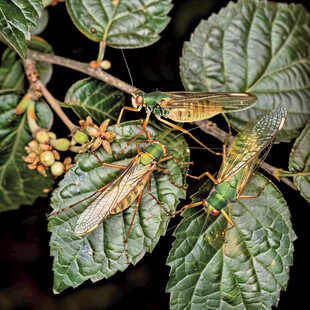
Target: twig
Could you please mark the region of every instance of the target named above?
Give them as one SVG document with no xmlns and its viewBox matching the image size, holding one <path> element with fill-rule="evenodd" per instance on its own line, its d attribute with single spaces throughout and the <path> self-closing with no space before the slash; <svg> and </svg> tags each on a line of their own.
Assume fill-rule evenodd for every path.
<svg viewBox="0 0 310 310">
<path fill-rule="evenodd" d="M 71 121 L 63 111 L 57 99 L 55 99 L 52 95 L 47 89 L 40 79 L 35 65 L 35 61 L 28 59 L 24 60 L 24 66 L 27 77 L 30 83 L 30 90 L 35 101 L 39 99 L 42 93 L 46 100 L 55 112 L 69 129 L 71 133 L 74 133 L 77 127 Z"/>
<path fill-rule="evenodd" d="M 111 75 L 104 71 L 100 68 L 96 68 L 91 67 L 88 63 L 84 63 L 77 61 L 53 55 L 40 53 L 32 50 L 28 50 L 28 57 L 34 60 L 47 62 L 73 69 L 74 70 L 79 71 L 105 82 L 129 94 L 132 94 L 133 86 Z M 227 139 L 228 135 L 229 134 L 217 127 L 215 123 L 209 120 L 203 120 L 194 122 L 198 127 L 206 133 L 213 136 L 223 142 Z M 261 168 L 274 177 L 274 175 L 276 168 L 264 162 L 263 161 Z M 297 189 L 293 182 L 288 179 L 284 177 L 279 179 L 295 190 Z M 232 135 L 229 139 L 229 143 L 232 141 L 233 137 Z"/>
<path fill-rule="evenodd" d="M 125 82 L 111 75 L 104 71 L 100 68 L 95 68 L 91 67 L 89 63 L 85 63 L 69 59 L 62 57 L 49 54 L 40 53 L 32 50 L 28 50 L 27 54 L 29 59 L 46 62 L 62 66 L 81 72 L 103 81 L 131 95 L 133 91 L 133 87 Z"/>
</svg>

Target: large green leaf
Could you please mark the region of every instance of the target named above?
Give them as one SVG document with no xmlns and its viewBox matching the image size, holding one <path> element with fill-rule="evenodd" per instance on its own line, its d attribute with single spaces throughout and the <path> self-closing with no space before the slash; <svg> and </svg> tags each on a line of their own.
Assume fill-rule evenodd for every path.
<svg viewBox="0 0 310 310">
<path fill-rule="evenodd" d="M 84 0 L 66 0 L 68 10 L 73 21 L 79 30 L 90 39 L 97 42 L 104 41 L 109 46 L 127 48 L 135 48 L 147 46 L 152 44 L 160 38 L 159 34 L 166 26 L 170 19 L 167 15 L 172 7 L 171 0 L 156 1 L 152 0 L 97 0 L 90 1 Z"/>
<path fill-rule="evenodd" d="M 309 56 L 310 26 L 310 15 L 302 5 L 275 3 L 251 0 L 241 1 L 237 3 L 231 2 L 217 14 L 213 14 L 207 21 L 202 21 L 193 34 L 190 41 L 185 43 L 183 56 L 181 60 L 181 73 L 185 88 L 192 91 L 245 91 L 252 92 L 257 95 L 258 101 L 254 108 L 229 115 L 232 123 L 238 130 L 242 128 L 242 124 L 266 110 L 270 110 L 278 106 L 286 106 L 288 110 L 288 118 L 278 138 L 287 140 L 297 136 L 310 117 L 310 60 Z"/>
<path fill-rule="evenodd" d="M 1 61 L 0 74 L 0 90 L 10 90 L 24 93 L 26 89 L 25 88 L 25 82 L 27 79 L 23 67 L 21 59 L 18 56 L 11 48 L 7 48 L 3 53 Z M 53 50 L 51 46 L 43 39 L 39 37 L 34 37 L 29 43 L 29 47 L 34 50 L 39 51 L 44 53 L 53 54 Z M 41 79 L 44 84 L 47 84 L 51 77 L 52 73 L 52 66 L 50 63 L 42 62 L 37 62 L 36 67 L 39 73 Z"/>
<path fill-rule="evenodd" d="M 302 173 L 294 177 L 294 181 L 298 189 L 303 197 L 310 203 L 310 123 L 308 122 L 298 138 L 296 140 L 292 149 L 289 160 L 289 168 L 290 172 L 297 173 Z M 306 175 L 301 175 L 304 173 Z"/>
<path fill-rule="evenodd" d="M 15 108 L 21 99 L 21 97 L 13 93 L 3 92 L 0 95 L 0 186 L 0 211 L 5 211 L 18 208 L 22 204 L 32 204 L 36 198 L 47 195 L 42 191 L 45 189 L 50 189 L 53 183 L 53 178 L 50 174 L 46 177 L 40 175 L 37 171 L 29 170 L 22 157 L 27 155 L 25 147 L 31 139 L 31 135 L 28 126 L 26 113 L 19 115 L 15 115 Z M 52 114 L 47 104 L 43 102 L 36 103 L 36 113 L 39 119 L 40 126 L 48 128 L 50 125 Z"/>
<path fill-rule="evenodd" d="M 40 17 L 43 9 L 42 5 L 40 0 L 19 0 L 9 1 L 1 0 L 0 5 L 0 32 L 3 36 L 12 46 L 21 57 L 26 58 L 27 49 L 27 45 L 26 40 L 30 40 L 31 36 L 30 27 L 36 27 L 37 23 L 37 17 Z"/>
<path fill-rule="evenodd" d="M 278 302 L 280 291 L 287 287 L 289 275 L 289 266 L 292 265 L 293 242 L 296 237 L 291 225 L 289 209 L 283 197 L 273 184 L 269 184 L 258 198 L 239 199 L 239 201 L 230 205 L 227 210 L 236 227 L 226 232 L 227 243 L 223 242 L 222 231 L 230 226 L 222 214 L 217 217 L 211 215 L 207 216 L 204 212 L 196 213 L 197 209 L 190 209 L 183 213 L 185 219 L 175 231 L 176 238 L 167 262 L 171 266 L 170 279 L 167 289 L 171 294 L 171 309 L 247 309 L 269 309 Z M 246 189 L 245 194 L 255 194 L 266 183 L 266 179 L 257 173 Z M 194 198 L 195 202 L 205 198 L 207 193 L 211 189 L 209 181 Z"/>
<path fill-rule="evenodd" d="M 123 92 L 97 79 L 87 78 L 74 83 L 66 94 L 65 99 L 66 106 L 69 106 L 77 115 L 81 119 L 85 120 L 87 116 L 91 116 L 93 120 L 100 124 L 106 119 L 111 119 L 112 121 L 116 121 L 120 111 L 124 104 L 125 97 Z"/>
<path fill-rule="evenodd" d="M 51 254 L 54 258 L 54 291 L 59 292 L 71 286 L 76 287 L 88 279 L 94 282 L 111 276 L 118 271 L 122 271 L 128 267 L 125 254 L 124 241 L 128 231 L 135 207 L 135 203 L 123 212 L 108 216 L 99 227 L 87 235 L 79 236 L 73 234 L 78 217 L 92 200 L 88 199 L 70 209 L 53 216 L 49 217 L 49 229 L 52 233 L 50 244 L 51 248 Z M 51 205 L 56 210 L 60 210 L 88 197 L 99 188 L 116 178 L 120 171 L 114 168 L 101 166 L 96 157 L 92 153 L 78 155 L 76 166 L 72 167 L 53 194 Z M 152 252 L 161 235 L 165 233 L 170 218 L 166 213 L 148 193 L 146 188 L 131 231 L 128 246 L 128 252 L 131 263 L 135 264 L 144 256 L 145 252 Z M 170 212 L 174 212 L 180 199 L 185 197 L 185 190 L 173 185 L 167 173 L 158 171 L 153 173 L 151 181 L 151 191 L 165 206 Z M 169 147 L 182 148 L 175 150 L 170 150 L 168 155 L 174 155 L 181 161 L 189 161 L 189 153 L 184 139 L 181 135 L 174 140 L 174 133 L 162 127 L 155 124 L 147 127 L 152 137 L 164 143 Z M 136 121 L 108 127 L 108 131 L 114 131 L 118 135 L 112 145 L 113 152 L 118 153 L 129 140 L 141 131 L 141 123 Z M 122 157 L 116 160 L 113 155 L 109 156 L 101 147 L 97 154 L 104 162 L 126 165 L 137 153 L 136 146 L 133 142 L 127 149 Z M 168 167 L 176 183 L 181 185 L 184 181 L 184 174 L 187 170 L 187 165 L 181 165 L 173 159 L 159 165 Z M 146 147 L 145 142 L 141 147 Z M 144 134 L 142 139 L 147 138 Z"/>
<path fill-rule="evenodd" d="M 12 90 L 23 93 L 25 90 L 25 76 L 21 60 L 13 50 L 8 48 L 3 52 L 0 70 L 0 90 Z"/>
</svg>

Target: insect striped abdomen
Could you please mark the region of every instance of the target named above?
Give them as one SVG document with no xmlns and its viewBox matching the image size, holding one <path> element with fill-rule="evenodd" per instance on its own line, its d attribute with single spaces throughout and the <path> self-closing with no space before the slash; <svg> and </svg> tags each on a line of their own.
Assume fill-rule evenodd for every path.
<svg viewBox="0 0 310 310">
<path fill-rule="evenodd" d="M 168 118 L 177 122 L 188 122 L 201 120 L 210 118 L 222 112 L 222 108 L 220 106 L 210 103 L 206 104 L 205 102 L 187 102 L 183 104 L 183 107 L 171 108 L 170 108 L 163 107 L 170 112 L 166 115 L 163 115 Z"/>
<path fill-rule="evenodd" d="M 146 179 L 141 180 L 140 184 L 137 185 L 133 191 L 128 194 L 128 196 L 123 199 L 115 208 L 110 214 L 115 214 L 121 212 L 129 207 L 136 199 L 139 195 L 143 191 L 148 180 L 148 178 L 144 178 Z"/>
</svg>

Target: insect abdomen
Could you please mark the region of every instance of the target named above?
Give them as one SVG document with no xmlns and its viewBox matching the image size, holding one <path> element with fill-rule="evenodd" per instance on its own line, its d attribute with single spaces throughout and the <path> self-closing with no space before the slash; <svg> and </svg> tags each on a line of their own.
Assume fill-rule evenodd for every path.
<svg viewBox="0 0 310 310">
<path fill-rule="evenodd" d="M 222 108 L 218 105 L 210 104 L 207 105 L 195 102 L 192 103 L 188 103 L 184 104 L 184 108 L 166 108 L 169 112 L 169 114 L 165 115 L 164 116 L 168 118 L 177 122 L 188 122 L 201 120 L 210 118 L 222 112 Z"/>
<path fill-rule="evenodd" d="M 115 210 L 111 211 L 111 214 L 115 214 L 121 212 L 129 207 L 136 199 L 143 190 L 147 182 L 147 180 L 141 180 L 141 182 L 132 190 L 128 196 L 123 199 L 122 200 L 114 209 Z"/>
</svg>

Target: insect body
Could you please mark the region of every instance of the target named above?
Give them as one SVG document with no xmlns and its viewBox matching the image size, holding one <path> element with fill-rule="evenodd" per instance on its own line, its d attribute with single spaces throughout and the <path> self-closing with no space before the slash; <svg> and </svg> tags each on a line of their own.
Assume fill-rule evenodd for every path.
<svg viewBox="0 0 310 310">
<path fill-rule="evenodd" d="M 240 111 L 251 107 L 255 104 L 257 100 L 256 96 L 250 93 L 234 93 L 200 92 L 165 92 L 157 91 L 149 93 L 145 93 L 141 91 L 133 92 L 132 103 L 133 107 L 123 107 L 117 122 L 119 124 L 124 110 L 139 111 L 144 107 L 146 110 L 147 116 L 143 124 L 141 132 L 127 144 L 131 143 L 144 132 L 149 119 L 152 113 L 162 122 L 169 126 L 179 130 L 187 134 L 204 147 L 208 149 L 205 145 L 191 134 L 191 133 L 179 126 L 166 120 L 166 118 L 170 119 L 174 121 L 183 123 L 201 120 L 209 118 L 221 113 Z"/>
<path fill-rule="evenodd" d="M 259 165 L 266 157 L 278 132 L 283 127 L 287 114 L 286 108 L 277 108 L 272 111 L 261 116 L 259 118 L 248 123 L 243 130 L 236 137 L 228 148 L 226 152 L 224 151 L 223 161 L 217 176 L 216 180 L 207 172 L 196 178 L 200 178 L 206 174 L 213 180 L 215 184 L 208 197 L 201 201 L 184 206 L 178 213 L 187 208 L 193 207 L 202 204 L 206 210 L 206 212 L 216 216 L 222 213 L 231 225 L 231 227 L 223 231 L 223 236 L 225 239 L 225 232 L 234 227 L 234 223 L 223 209 L 231 203 L 235 202 L 240 198 L 258 197 L 267 184 L 263 187 L 257 195 L 241 195 Z"/>
<path fill-rule="evenodd" d="M 148 146 L 144 152 L 141 152 L 133 158 L 127 166 L 115 166 L 116 168 L 120 168 L 124 170 L 110 183 L 98 190 L 98 195 L 90 204 L 79 217 L 75 230 L 75 234 L 80 235 L 86 234 L 96 229 L 105 218 L 109 215 L 118 213 L 128 208 L 138 197 L 137 204 L 137 208 L 141 200 L 144 188 L 150 180 L 153 171 L 160 170 L 168 172 L 173 183 L 175 184 L 169 171 L 165 168 L 158 166 L 158 163 L 173 158 L 172 156 L 167 156 L 167 150 L 164 144 L 154 140 L 153 143 Z M 170 214 L 165 208 L 149 191 L 152 196 L 165 210 L 169 214 Z M 101 163 L 106 166 L 112 166 L 109 164 Z"/>
</svg>

